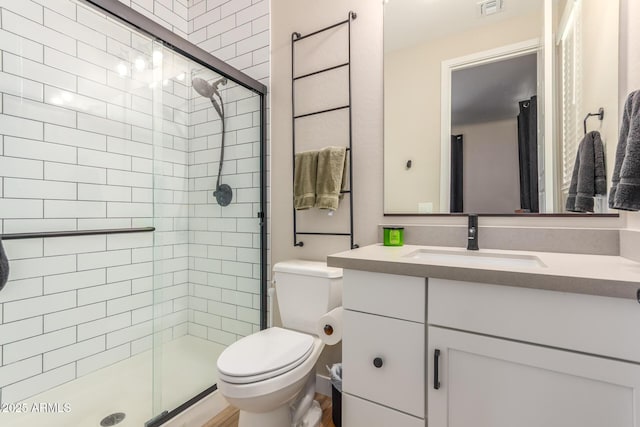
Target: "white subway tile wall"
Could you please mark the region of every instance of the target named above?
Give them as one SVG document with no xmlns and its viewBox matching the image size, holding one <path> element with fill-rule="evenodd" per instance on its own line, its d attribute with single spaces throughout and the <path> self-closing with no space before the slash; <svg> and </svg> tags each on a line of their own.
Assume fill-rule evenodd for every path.
<svg viewBox="0 0 640 427">
<path fill-rule="evenodd" d="M 192 0 L 119 0 L 120 2 L 144 15 L 180 36 L 184 38 L 188 38 L 188 23 L 189 7 Z M 104 33 L 107 31 L 101 31 Z"/>
<path fill-rule="evenodd" d="M 208 99 L 195 95 L 191 116 L 189 162 L 189 266 L 189 334 L 226 345 L 259 329 L 260 321 L 259 298 L 254 302 L 253 295 L 259 295 L 259 251 L 259 184 L 259 163 L 255 153 L 259 153 L 259 121 L 260 101 L 258 96 L 229 82 L 221 88 L 226 117 L 224 164 L 222 171 L 221 183 L 230 185 L 233 190 L 233 202 L 225 207 L 218 206 L 213 196 L 218 172 L 221 146 L 221 125 L 216 112 Z M 238 164 L 256 158 L 255 168 L 238 173 Z M 256 283 L 249 287 L 238 287 L 239 279 Z M 248 256 L 239 252 L 239 245 L 255 252 Z M 242 103 L 248 106 L 245 111 L 239 114 L 237 106 Z M 242 133 L 249 133 L 252 137 L 238 137 Z M 241 197 L 247 193 L 254 194 L 253 198 Z"/>
<path fill-rule="evenodd" d="M 222 91 L 227 111 L 225 159 L 222 182 L 230 185 L 234 192 L 233 204 L 220 209 L 212 200 L 210 176 L 217 176 L 220 141 L 220 125 L 215 112 L 203 98 L 196 99 L 190 118 L 190 144 L 189 183 L 191 208 L 190 223 L 190 299 L 189 333 L 226 345 L 233 343 L 240 337 L 259 330 L 260 318 L 259 303 L 260 285 L 259 222 L 255 219 L 259 208 L 259 152 L 260 148 L 259 99 L 238 87 L 230 85 Z M 194 0 L 188 10 L 189 41 L 269 86 L 269 0 Z"/>
<path fill-rule="evenodd" d="M 256 215 L 259 209 L 259 97 L 231 83 L 222 89 L 227 116 L 226 150 L 222 181 L 234 187 L 234 201 L 222 209 L 211 196 L 218 171 L 221 124 L 212 106 L 190 89 L 191 65 L 167 49 L 162 49 L 163 79 L 153 82 L 154 53 L 160 46 L 88 7 L 69 0 L 0 0 L 0 93 L 0 229 L 3 233 L 101 228 L 156 226 L 155 245 L 152 233 L 4 241 L 11 263 L 11 280 L 0 294 L 0 401 L 13 403 L 151 348 L 154 314 L 164 340 L 189 334 L 227 345 L 259 328 L 259 229 Z M 119 0 L 265 83 L 268 79 L 268 1 Z M 195 72 L 211 81 L 214 73 Z"/>
<path fill-rule="evenodd" d="M 150 71 L 135 69 L 136 57 L 152 65 L 153 44 L 101 14 L 70 0 L 0 2 L 2 22 L 0 88 L 3 103 L 0 118 L 0 172 L 1 187 L 0 214 L 2 233 L 93 228 L 147 226 L 153 224 L 152 173 L 153 146 L 152 129 L 153 91 L 149 89 Z M 11 263 L 11 280 L 0 295 L 0 397 L 3 402 L 16 402 L 150 347 L 150 340 L 140 341 L 152 333 L 151 317 L 142 312 L 152 312 L 152 234 L 137 234 L 4 241 Z M 185 120 L 173 120 L 174 108 L 188 109 L 186 84 L 173 82 L 159 90 L 172 96 L 172 106 L 165 106 L 165 121 L 174 130 L 180 125 L 186 135 Z M 188 264 L 185 260 L 178 282 L 164 280 L 172 315 L 175 298 L 186 298 Z M 172 337 L 186 333 L 187 307 L 180 300 L 174 307 L 181 315 L 161 319 Z M 185 149 L 173 150 L 163 171 L 171 177 L 174 163 L 184 170 L 187 158 Z M 161 218 L 188 217 L 187 206 L 176 209 L 156 208 Z M 175 239 L 164 239 L 163 244 L 171 248 Z M 173 135 L 163 141 L 173 145 Z M 186 12 L 181 26 L 186 29 Z M 177 333 L 172 327 L 183 324 Z"/>
<path fill-rule="evenodd" d="M 226 345 L 233 343 L 240 337 L 259 330 L 260 317 L 259 306 L 259 224 L 256 218 L 259 207 L 259 98 L 233 85 L 229 85 L 222 90 L 227 114 L 225 161 L 221 181 L 233 187 L 234 197 L 231 205 L 221 208 L 212 202 L 211 181 L 208 177 L 217 175 L 220 143 L 220 123 L 214 110 L 205 99 L 196 98 L 190 117 L 190 144 L 189 182 L 191 210 L 190 223 L 191 234 L 189 251 L 191 260 L 189 302 L 190 312 L 189 333 Z M 189 9 L 189 40 L 205 50 L 267 85 L 269 78 L 269 0 L 195 0 Z"/>
</svg>

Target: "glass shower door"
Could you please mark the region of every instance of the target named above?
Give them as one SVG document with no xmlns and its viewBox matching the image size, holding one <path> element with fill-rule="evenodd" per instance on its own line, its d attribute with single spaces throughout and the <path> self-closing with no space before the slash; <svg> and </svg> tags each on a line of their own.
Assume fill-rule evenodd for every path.
<svg viewBox="0 0 640 427">
<path fill-rule="evenodd" d="M 118 2 L 29 0 L 0 3 L 0 102 L 0 230 L 11 265 L 10 279 L 0 294 L 0 404 L 30 409 L 29 413 L 0 413 L 0 425 L 14 427 L 44 425 L 56 427 L 102 425 L 140 426 L 158 415 L 186 405 L 194 396 L 214 389 L 216 358 L 228 344 L 260 328 L 261 283 L 266 255 L 261 246 L 266 239 L 256 214 L 262 210 L 264 175 L 260 172 L 264 123 L 263 96 L 234 83 L 233 78 L 263 94 L 265 88 Z M 161 35 L 169 46 L 181 46 L 185 55 L 168 48 L 148 34 Z M 227 83 L 211 67 L 223 68 L 230 76 Z M 56 413 L 36 411 L 41 405 L 61 411 Z M 212 193 L 223 188 L 224 205 Z M 223 133 L 225 137 L 224 163 L 220 163 Z M 196 92 L 192 82 L 202 80 Z"/>
<path fill-rule="evenodd" d="M 154 297 L 153 342 L 154 414 L 159 415 L 166 411 L 177 413 L 189 399 L 215 390 L 217 357 L 229 344 L 260 329 L 260 277 L 261 271 L 260 206 L 261 102 L 260 96 L 203 66 L 159 45 L 154 48 L 154 58 L 163 58 L 154 78 L 154 214 L 155 236 L 153 293 Z"/>
</svg>

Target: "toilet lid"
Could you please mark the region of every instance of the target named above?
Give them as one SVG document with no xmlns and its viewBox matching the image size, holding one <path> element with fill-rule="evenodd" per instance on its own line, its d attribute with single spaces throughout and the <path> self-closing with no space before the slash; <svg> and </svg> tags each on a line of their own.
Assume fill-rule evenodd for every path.
<svg viewBox="0 0 640 427">
<path fill-rule="evenodd" d="M 314 338 L 310 335 L 276 327 L 273 327 L 248 336 L 241 339 L 224 350 L 218 359 L 217 366 L 220 375 L 230 382 L 239 383 L 246 383 L 258 381 L 273 377 L 289 371 L 304 362 L 313 350 Z"/>
</svg>

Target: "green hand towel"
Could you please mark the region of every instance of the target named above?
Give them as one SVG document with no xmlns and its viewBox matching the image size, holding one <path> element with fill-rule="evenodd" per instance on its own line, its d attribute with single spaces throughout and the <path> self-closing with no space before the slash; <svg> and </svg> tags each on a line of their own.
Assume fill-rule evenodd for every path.
<svg viewBox="0 0 640 427">
<path fill-rule="evenodd" d="M 345 189 L 346 181 L 346 147 L 327 147 L 320 151 L 318 157 L 318 164 L 317 177 L 315 189 L 316 196 L 315 207 L 322 209 L 338 210 L 339 201 L 342 197 L 341 190 Z"/>
<path fill-rule="evenodd" d="M 304 151 L 296 154 L 294 159 L 295 163 L 294 167 L 295 171 L 294 182 L 294 206 L 296 210 L 302 210 L 314 207 L 316 196 L 315 192 L 316 188 L 316 183 L 318 160 L 318 151 Z"/>
</svg>

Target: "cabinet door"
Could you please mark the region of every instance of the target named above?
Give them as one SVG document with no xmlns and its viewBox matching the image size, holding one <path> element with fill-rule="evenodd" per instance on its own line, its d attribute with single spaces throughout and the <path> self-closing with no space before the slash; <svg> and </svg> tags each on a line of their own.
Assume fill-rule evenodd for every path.
<svg viewBox="0 0 640 427">
<path fill-rule="evenodd" d="M 425 372 L 425 325 L 422 324 L 345 310 L 343 316 L 343 390 L 348 393 L 409 414 L 421 418 L 425 417 L 425 390 L 424 386 Z"/>
<path fill-rule="evenodd" d="M 428 427 L 640 427 L 640 365 L 588 355 L 435 327 L 428 327 Z M 436 376 L 440 387 L 435 389 Z M 435 357 L 437 349 L 440 357 Z"/>
</svg>

